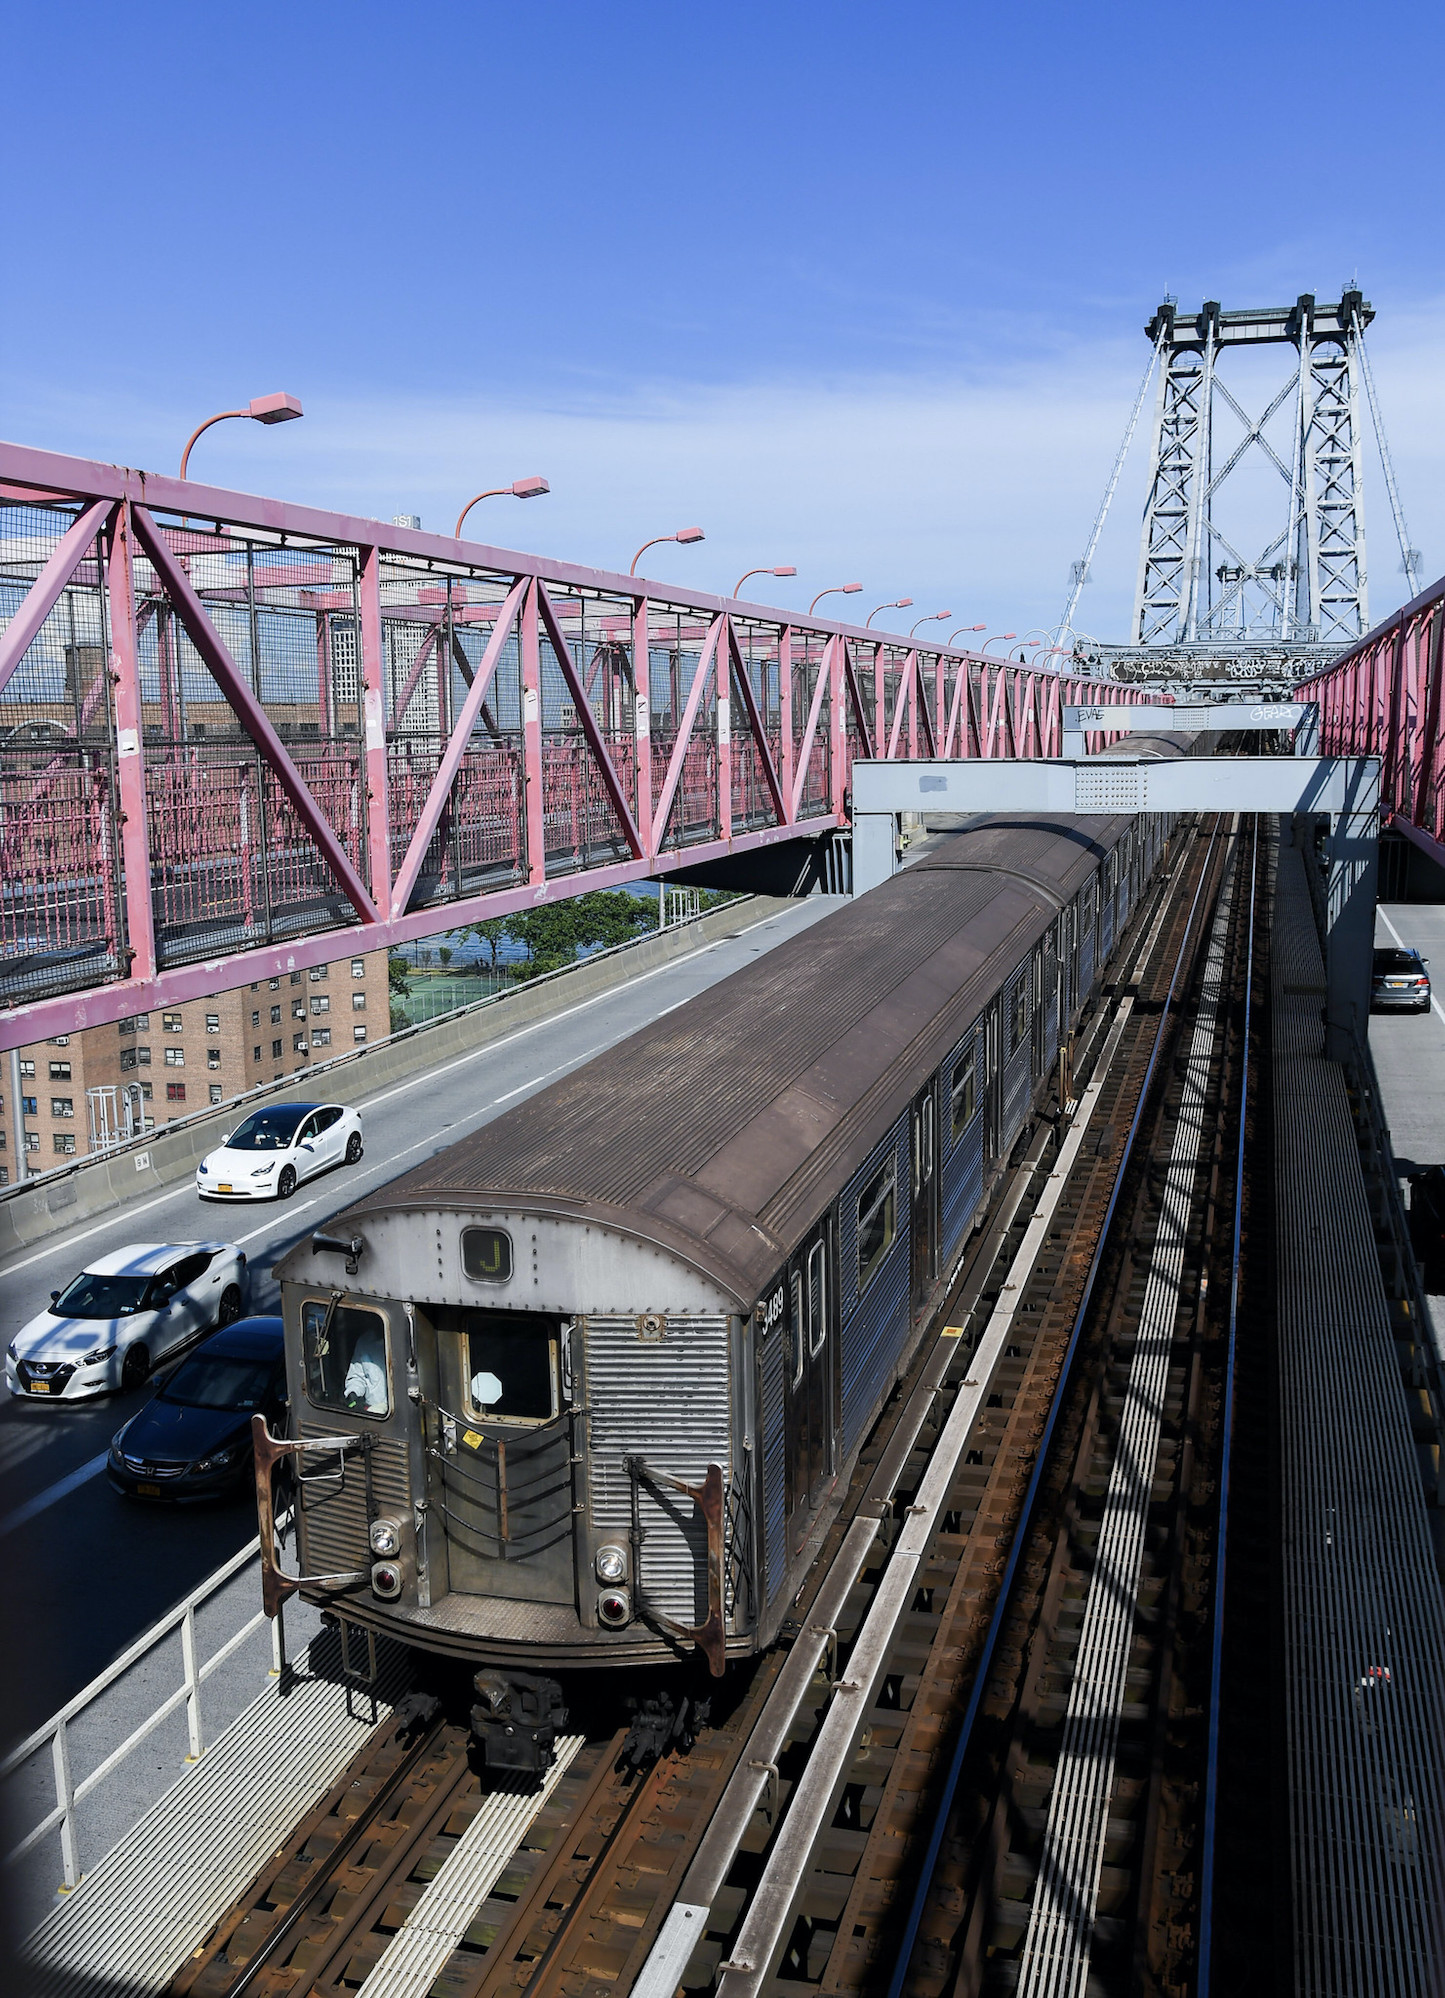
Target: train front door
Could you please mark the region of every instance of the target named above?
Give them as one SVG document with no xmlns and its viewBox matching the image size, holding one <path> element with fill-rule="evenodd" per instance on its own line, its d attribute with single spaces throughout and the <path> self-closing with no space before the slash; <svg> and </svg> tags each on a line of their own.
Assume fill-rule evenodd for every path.
<svg viewBox="0 0 1445 1998">
<path fill-rule="evenodd" d="M 916 1097 L 912 1109 L 911 1289 L 914 1312 L 920 1311 L 938 1273 L 938 1228 L 937 1116 L 935 1096 L 931 1086 Z"/>
<path fill-rule="evenodd" d="M 836 1318 L 829 1223 L 825 1220 L 792 1258 L 789 1273 L 789 1379 L 787 1436 L 789 1539 L 792 1550 L 796 1552 L 808 1535 L 814 1510 L 823 1498 L 834 1468 L 835 1330 Z"/>
</svg>

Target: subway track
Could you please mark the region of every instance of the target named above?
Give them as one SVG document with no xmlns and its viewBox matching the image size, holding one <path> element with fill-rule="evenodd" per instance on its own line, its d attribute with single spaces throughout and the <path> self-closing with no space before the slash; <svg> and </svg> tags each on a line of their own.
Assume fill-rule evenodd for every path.
<svg viewBox="0 0 1445 1998">
<path fill-rule="evenodd" d="M 1095 1285 L 1102 1241 L 1123 1202 L 1131 1240 L 1145 1241 L 1156 1150 L 1183 1079 L 1172 1067 L 1228 862 L 1228 839 L 1207 824 L 1178 834 L 1165 877 L 1143 903 L 1077 1054 L 1074 1117 L 1041 1124 L 943 1299 L 931 1334 L 866 1449 L 782 1644 L 753 1667 L 734 1705 L 688 1749 L 633 1768 L 622 1731 L 568 1740 L 566 1764 L 536 1808 L 477 1779 L 462 1728 L 424 1717 L 376 1737 L 223 1921 L 171 1987 L 188 1998 L 363 1991 L 376 1998 L 437 1990 L 463 1998 L 521 1990 L 593 1998 L 644 1990 L 886 1991 L 908 1923 L 917 1925 L 905 1989 L 920 1992 L 997 1989 L 969 1966 L 1009 1961 L 1010 1925 L 1047 1779 L 1014 1743 L 1029 1697 L 1048 1715 L 1064 1696 L 1082 1549 L 1112 1427 L 1138 1259 L 1120 1253 Z M 952 1748 L 993 1629 L 976 1732 L 992 1789 L 963 1786 L 973 1816 L 948 1815 L 927 1900 L 909 1909 Z M 1209 1391 L 1191 1358 L 1180 1389 L 1171 1358 L 1163 1466 L 1180 1469 L 1174 1512 L 1185 1522 L 1201 1450 L 1171 1433 Z M 1173 1853 L 1189 1802 L 1161 1779 L 1140 1786 L 1137 1849 Z M 431 1884 L 477 1847 L 460 1912 L 417 1971 Z M 1150 1569 L 1147 1630 L 1172 1628 L 1186 1586 Z M 1211 1137 L 1209 1215 L 1218 1210 L 1223 1138 Z M 1149 1161 L 1120 1180 L 1142 1114 Z M 1017 1575 L 1008 1576 L 1017 1525 L 1037 1496 Z M 1168 1642 L 1153 1642 L 1150 1667 L 1173 1692 Z M 1053 1420 L 1050 1477 L 1030 1493 Z M 766 1952 L 748 1934 L 761 1909 L 769 1925 Z M 1194 1302 L 1203 1334 L 1208 1282 Z M 1089 1289 L 1096 1309 L 1079 1337 Z M 1169 1763 L 1167 1728 L 1154 1761 Z"/>
</svg>

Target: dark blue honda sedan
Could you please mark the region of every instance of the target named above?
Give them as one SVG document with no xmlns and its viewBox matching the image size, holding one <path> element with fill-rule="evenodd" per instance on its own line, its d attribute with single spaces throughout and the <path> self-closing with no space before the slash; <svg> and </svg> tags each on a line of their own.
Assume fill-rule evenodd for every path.
<svg viewBox="0 0 1445 1998">
<path fill-rule="evenodd" d="M 253 1460 L 251 1425 L 253 1413 L 262 1412 L 273 1431 L 283 1429 L 287 1402 L 282 1319 L 278 1315 L 242 1318 L 208 1338 L 172 1373 L 156 1395 L 113 1437 L 106 1469 L 112 1485 L 127 1496 L 153 1500 L 181 1501 L 226 1496 L 249 1481 Z"/>
</svg>

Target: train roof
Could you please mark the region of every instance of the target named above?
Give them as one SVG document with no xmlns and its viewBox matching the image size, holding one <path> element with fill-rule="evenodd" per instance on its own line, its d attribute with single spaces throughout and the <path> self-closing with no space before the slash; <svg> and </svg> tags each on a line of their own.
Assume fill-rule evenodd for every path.
<svg viewBox="0 0 1445 1998">
<path fill-rule="evenodd" d="M 571 1215 L 655 1242 L 715 1279 L 747 1309 L 816 1217 L 844 1187 L 899 1116 L 899 1105 L 926 1082 L 1130 821 L 1122 816 L 1058 820 L 995 820 L 970 827 L 930 855 L 374 1193 L 349 1212 L 348 1220 L 402 1211 L 516 1208 Z"/>
</svg>

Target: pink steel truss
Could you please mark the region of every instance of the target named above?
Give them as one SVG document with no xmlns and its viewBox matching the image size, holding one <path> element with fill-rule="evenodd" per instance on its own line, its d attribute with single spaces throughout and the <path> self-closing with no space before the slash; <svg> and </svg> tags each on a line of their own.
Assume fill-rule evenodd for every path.
<svg viewBox="0 0 1445 1998">
<path fill-rule="evenodd" d="M 1372 754 L 1381 757 L 1381 804 L 1383 821 L 1409 838 L 1439 864 L 1445 865 L 1445 750 L 1441 729 L 1442 670 L 1445 662 L 1445 584 L 1443 577 L 1345 652 L 1326 671 L 1297 688 L 1297 698 L 1319 703 L 1321 754 Z"/>
<path fill-rule="evenodd" d="M 399 944 L 595 887 L 610 887 L 846 825 L 853 757 L 1059 755 L 1062 702 L 1128 700 L 1133 692 L 746 603 L 266 499 L 0 443 L 0 1048 L 38 1040 L 356 952 Z"/>
</svg>

